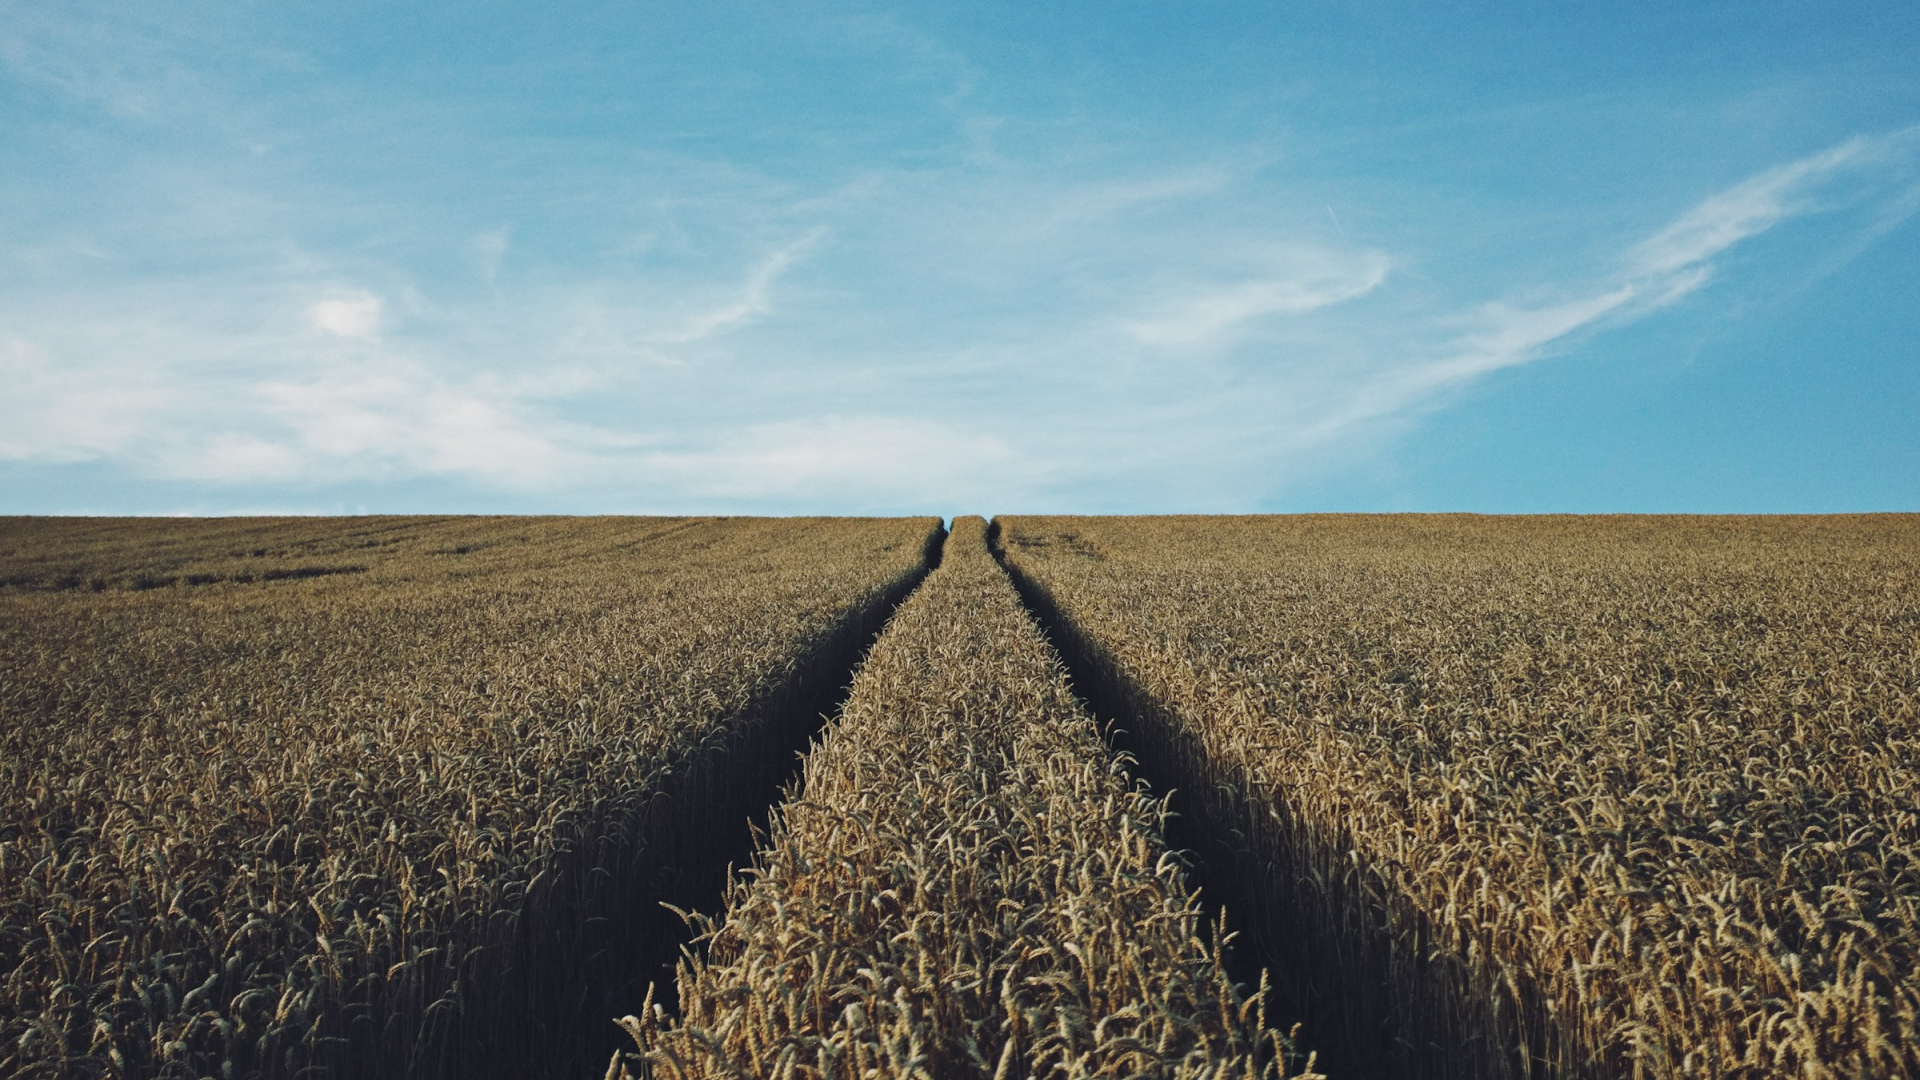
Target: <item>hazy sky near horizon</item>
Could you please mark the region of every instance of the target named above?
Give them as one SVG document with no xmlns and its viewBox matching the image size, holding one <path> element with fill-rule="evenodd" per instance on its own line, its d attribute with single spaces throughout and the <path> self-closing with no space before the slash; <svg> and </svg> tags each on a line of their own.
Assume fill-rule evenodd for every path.
<svg viewBox="0 0 1920 1080">
<path fill-rule="evenodd" d="M 1487 4 L 1233 3 L 702 4 L 0 3 L 0 513 L 204 513 L 409 511 L 891 513 L 1334 510 L 1717 511 L 1920 510 L 1920 7 L 1910 3 Z"/>
</svg>

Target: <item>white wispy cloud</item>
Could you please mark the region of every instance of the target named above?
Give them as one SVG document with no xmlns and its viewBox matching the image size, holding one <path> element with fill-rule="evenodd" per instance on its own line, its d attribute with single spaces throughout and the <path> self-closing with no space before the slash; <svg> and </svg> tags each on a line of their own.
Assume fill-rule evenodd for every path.
<svg viewBox="0 0 1920 1080">
<path fill-rule="evenodd" d="M 752 268 L 733 299 L 694 315 L 676 329 L 663 335 L 663 340 L 672 344 L 686 344 L 715 336 L 748 321 L 772 313 L 771 292 L 774 285 L 789 269 L 804 258 L 827 234 L 825 227 L 816 227 L 797 240 L 768 252 Z"/>
<path fill-rule="evenodd" d="M 1380 286 L 1388 276 L 1391 260 L 1381 252 L 1350 253 L 1314 252 L 1293 274 L 1248 279 L 1190 292 L 1144 320 L 1126 322 L 1125 330 L 1138 341 L 1155 346 L 1186 347 L 1216 343 L 1249 323 L 1271 316 L 1300 315 L 1364 296 Z"/>
<path fill-rule="evenodd" d="M 1920 129 L 1909 129 L 1876 138 L 1857 137 L 1820 152 L 1768 170 L 1707 199 L 1631 251 L 1627 266 L 1636 277 L 1657 278 L 1686 271 L 1787 219 L 1817 209 L 1820 190 L 1841 174 L 1888 160 L 1888 156 L 1909 148 Z"/>
<path fill-rule="evenodd" d="M 381 329 L 384 309 L 384 301 L 371 293 L 362 290 L 344 295 L 317 300 L 307 308 L 307 319 L 314 328 L 336 337 L 365 339 L 375 337 Z"/>
<path fill-rule="evenodd" d="M 312 483 L 446 476 L 509 489 L 548 484 L 591 463 L 578 447 L 595 439 L 542 410 L 543 403 L 581 389 L 579 374 L 566 368 L 514 378 L 467 370 L 379 336 L 382 301 L 370 292 L 333 292 L 299 283 L 247 290 L 196 284 L 128 289 L 100 299 L 0 305 L 0 324 L 14 330 L 0 344 L 0 459 L 47 462 L 112 461 L 141 477 L 231 484 Z"/>
<path fill-rule="evenodd" d="M 254 388 L 264 415 L 286 430 L 302 479 L 343 473 L 464 476 L 515 487 L 549 483 L 579 461 L 550 434 L 524 416 L 528 404 L 483 383 L 462 385 L 386 357 L 377 366 L 341 365 L 311 380 L 269 382 Z"/>
<path fill-rule="evenodd" d="M 1032 232 L 1056 232 L 1109 222 L 1118 217 L 1169 203 L 1187 203 L 1223 193 L 1237 179 L 1232 169 L 1216 166 L 1180 167 L 1129 177 L 1078 182 L 1057 193 L 1066 197 L 1040 201 L 1036 208 L 1042 211 L 1031 218 Z M 1039 195 L 1049 185 L 1040 185 Z"/>
<path fill-rule="evenodd" d="M 1024 467 L 1016 451 L 1000 439 L 945 422 L 884 416 L 827 416 L 754 425 L 724 433 L 715 446 L 650 453 L 639 460 L 634 479 L 679 490 L 691 499 L 834 500 L 845 507 L 919 505 L 943 499 L 990 496 L 998 475 Z"/>
<path fill-rule="evenodd" d="M 490 286 L 496 285 L 506 256 L 511 244 L 511 230 L 507 225 L 479 233 L 473 240 L 473 248 L 483 280 Z"/>
<path fill-rule="evenodd" d="M 89 19 L 69 13 L 15 6 L 5 12 L 6 32 L 0 34 L 0 68 L 13 78 L 51 90 L 124 119 L 149 122 L 171 118 L 204 105 L 213 97 L 204 74 L 177 58 L 165 21 L 151 21 L 137 15 L 131 28 L 117 19 Z"/>
<path fill-rule="evenodd" d="M 1453 321 L 1468 328 L 1442 342 L 1430 359 L 1394 365 L 1356 385 L 1343 401 L 1293 429 L 1288 440 L 1295 445 L 1311 445 L 1350 435 L 1366 423 L 1427 406 L 1450 391 L 1492 373 L 1536 361 L 1585 334 L 1649 316 L 1694 293 L 1714 279 L 1717 256 L 1787 221 L 1847 201 L 1842 185 L 1874 170 L 1910 168 L 1920 128 L 1909 128 L 1876 137 L 1860 137 L 1767 170 L 1704 199 L 1657 232 L 1625 249 L 1614 273 L 1557 302 L 1531 305 L 1492 301 Z"/>
<path fill-rule="evenodd" d="M 0 337 L 0 425 L 0 459 L 68 462 L 94 460 L 139 450 L 142 434 L 158 416 L 183 406 L 165 382 L 142 370 L 75 366 L 60 363 L 37 344 L 20 336 Z"/>
</svg>

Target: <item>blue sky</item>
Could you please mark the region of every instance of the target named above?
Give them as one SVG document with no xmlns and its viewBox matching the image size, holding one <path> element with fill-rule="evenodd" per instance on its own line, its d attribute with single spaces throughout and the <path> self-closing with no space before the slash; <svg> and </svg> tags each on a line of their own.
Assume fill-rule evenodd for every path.
<svg viewBox="0 0 1920 1080">
<path fill-rule="evenodd" d="M 0 2 L 0 512 L 193 513 L 415 511 L 986 513 L 1310 510 L 1665 511 L 1920 510 L 1920 6 L 1909 3 L 1479 5 L 1033 3 L 928 5 L 75 4 Z"/>
</svg>

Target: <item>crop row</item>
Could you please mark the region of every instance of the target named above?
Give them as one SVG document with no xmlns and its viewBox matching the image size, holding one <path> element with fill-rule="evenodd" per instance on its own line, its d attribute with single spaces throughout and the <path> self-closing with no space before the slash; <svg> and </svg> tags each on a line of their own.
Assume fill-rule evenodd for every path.
<svg viewBox="0 0 1920 1080">
<path fill-rule="evenodd" d="M 701 919 L 702 945 L 680 967 L 678 1017 L 655 1005 L 623 1020 L 636 1046 L 615 1058 L 608 1076 L 704 1077 L 1277 1077 L 1294 1062 L 1292 1042 L 1266 1024 L 1260 993 L 1249 996 L 1226 977 L 1205 918 L 1162 838 L 1166 807 L 1133 783 L 1067 685 L 1060 664 L 986 547 L 983 520 L 957 520 L 941 566 L 901 608 L 877 640 L 838 716 L 806 759 L 801 788 L 779 809 L 771 836 L 747 875 L 732 885 L 724 917 Z"/>
<path fill-rule="evenodd" d="M 606 1021 L 670 960 L 685 929 L 658 905 L 718 894 L 729 855 L 748 851 L 747 815 L 770 799 L 873 631 L 922 573 L 937 521 L 374 519 L 338 521 L 0 521 L 0 1007 L 0 1075 L 41 1077 L 220 1077 L 577 1075 L 604 1062 L 620 1033 Z"/>
<path fill-rule="evenodd" d="M 1920 523 L 1911 518 L 1727 519 L 1306 518 L 1250 519 L 1008 519 L 1001 524 L 1005 559 L 1097 697 L 1128 730 L 1150 777 L 1187 793 L 1177 806 L 1209 840 L 1201 854 L 1228 902 L 1339 1071 L 1382 1077 L 1912 1078 L 1920 1071 Z"/>
</svg>

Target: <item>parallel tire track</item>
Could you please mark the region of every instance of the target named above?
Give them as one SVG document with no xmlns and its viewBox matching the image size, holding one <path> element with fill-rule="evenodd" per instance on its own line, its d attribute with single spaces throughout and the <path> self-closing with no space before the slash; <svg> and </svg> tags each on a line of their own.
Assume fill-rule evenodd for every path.
<svg viewBox="0 0 1920 1080">
<path fill-rule="evenodd" d="M 902 608 L 878 639 L 842 709 L 805 762 L 802 787 L 779 810 L 769 842 L 730 892 L 723 917 L 699 920 L 704 939 L 680 967 L 678 1018 L 655 1006 L 624 1019 L 635 1045 L 612 1062 L 609 1077 L 1115 1077 L 1277 1078 L 1300 1066 L 1290 1039 L 1266 1024 L 1259 994 L 1248 995 L 1229 980 L 1178 860 L 1162 841 L 1165 806 L 1131 781 L 1067 686 L 1056 657 L 986 549 L 983 520 L 957 520 L 943 565 Z"/>
</svg>

